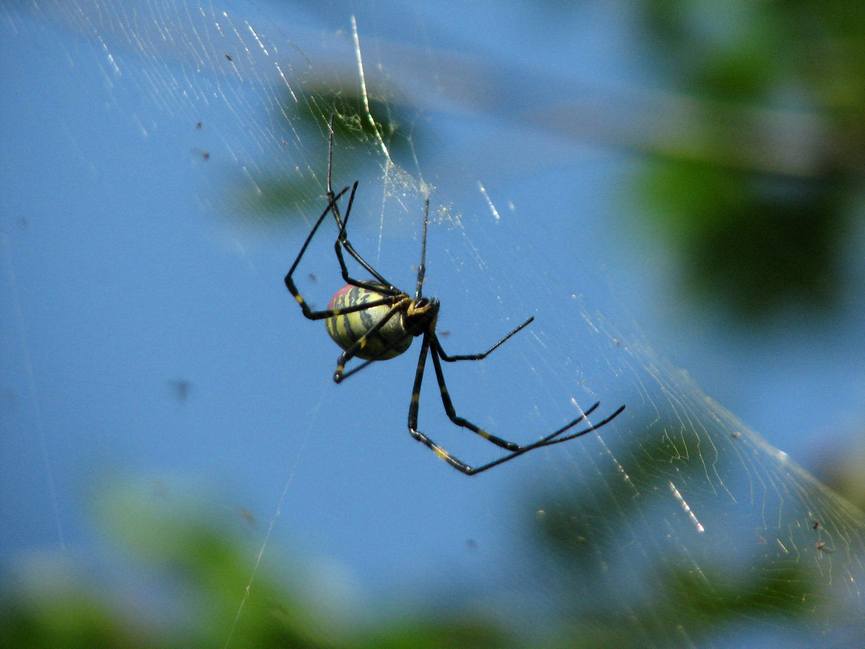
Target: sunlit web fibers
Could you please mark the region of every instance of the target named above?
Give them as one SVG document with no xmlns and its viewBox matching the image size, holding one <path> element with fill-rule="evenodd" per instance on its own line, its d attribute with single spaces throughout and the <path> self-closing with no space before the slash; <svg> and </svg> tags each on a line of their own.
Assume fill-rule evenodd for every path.
<svg viewBox="0 0 865 649">
<path fill-rule="evenodd" d="M 525 553 L 536 560 L 506 565 L 521 597 L 528 591 L 540 594 L 542 615 L 550 614 L 550 600 L 574 636 L 572 646 L 633 646 L 642 639 L 678 647 L 684 637 L 700 646 L 700 640 L 734 627 L 756 630 L 799 628 L 808 637 L 831 638 L 840 643 L 865 633 L 865 600 L 861 586 L 865 577 L 865 521 L 860 513 L 700 391 L 688 376 L 658 356 L 623 316 L 615 319 L 589 306 L 582 294 L 564 294 L 568 281 L 550 258 L 544 264 L 516 263 L 506 271 L 496 271 L 496 227 L 480 227 L 472 216 L 452 220 L 449 255 L 467 260 L 455 279 L 475 278 L 474 296 L 504 296 L 500 308 L 485 311 L 496 317 L 527 311 L 540 314 L 530 333 L 529 352 L 517 345 L 512 351 L 522 360 L 518 381 L 538 407 L 530 423 L 538 427 L 558 413 L 553 403 L 572 393 L 577 406 L 598 399 L 611 407 L 622 401 L 629 407 L 616 424 L 585 439 L 543 452 L 540 459 L 545 486 L 527 498 L 531 529 L 537 530 L 543 552 L 532 542 Z M 542 249 L 529 237 L 519 241 L 520 259 L 543 259 Z M 539 611 L 523 600 L 511 604 L 529 618 Z M 467 321 L 460 335 L 478 336 Z M 452 248 L 474 251 L 476 255 L 453 255 Z M 446 287 L 452 298 L 462 286 Z M 488 376 L 482 372 L 475 380 L 483 385 Z M 513 423 L 494 415 L 494 423 Z"/>
<path fill-rule="evenodd" d="M 118 2 L 87 0 L 68 2 L 48 1 L 28 4 L 19 3 L 9 11 L 0 10 L 12 23 L 24 25 L 32 18 L 82 35 L 82 44 L 67 51 L 70 66 L 96 66 L 118 109 L 129 106 L 126 116 L 145 144 L 151 138 L 174 137 L 180 154 L 207 165 L 211 182 L 233 198 L 229 212 L 260 220 L 306 213 L 319 204 L 324 186 L 326 123 L 329 113 L 336 113 L 337 146 L 344 152 L 335 159 L 339 178 L 353 178 L 377 163 L 385 170 L 391 159 L 383 159 L 382 148 L 404 165 L 412 156 L 408 149 L 420 140 L 420 130 L 413 127 L 411 137 L 406 133 L 410 119 L 396 93 L 374 74 L 368 80 L 366 97 L 360 97 L 351 34 L 330 32 L 308 25 L 292 25 L 291 35 L 251 13 L 247 4 L 241 14 L 232 3 L 178 3 L 173 0 Z M 177 138 L 183 124 L 189 129 Z M 224 200 L 213 207 L 226 207 Z"/>
<path fill-rule="evenodd" d="M 573 375 L 587 377 L 581 395 L 602 398 L 613 407 L 621 396 L 630 409 L 614 430 L 552 450 L 544 456 L 559 488 L 554 495 L 535 495 L 532 506 L 550 551 L 542 559 L 556 565 L 554 579 L 542 570 L 522 575 L 526 584 L 541 577 L 565 590 L 570 599 L 569 619 L 584 630 L 590 617 L 598 628 L 625 628 L 644 635 L 698 635 L 714 619 L 743 619 L 757 615 L 772 619 L 801 620 L 815 627 L 852 626 L 863 619 L 863 525 L 861 516 L 701 394 L 690 381 L 605 320 L 559 294 L 566 282 L 535 264 L 519 264 L 517 274 L 498 269 L 483 234 L 465 232 L 454 218 L 458 255 L 444 245 L 435 253 L 436 261 L 468 258 L 466 270 L 455 275 L 466 286 L 448 287 L 451 299 L 462 289 L 474 296 L 493 295 L 502 302 L 483 311 L 493 323 L 533 313 L 533 305 L 557 305 L 534 325 L 532 354 L 514 350 L 548 398 L 539 406 L 532 424 L 543 425 L 556 413 L 549 405 L 577 392 Z M 203 107 L 212 104 L 248 137 L 217 143 L 255 187 L 257 177 L 267 175 L 266 159 L 273 157 L 296 175 L 316 174 L 319 186 L 304 199 L 311 204 L 320 198 L 323 138 L 305 139 L 292 130 L 298 120 L 281 116 L 286 92 L 307 103 L 311 96 L 296 92 L 289 73 L 280 88 L 278 71 L 264 52 L 275 52 L 273 42 L 242 21 L 226 20 L 205 7 L 204 14 L 178 12 L 179 3 L 148 3 L 143 14 L 128 13 L 121 3 L 41 3 L 40 7 L 73 24 L 104 46 L 100 65 L 109 84 L 134 84 L 173 117 L 197 124 Z M 418 182 L 380 161 L 385 190 L 377 189 L 382 205 L 407 193 L 406 214 L 419 213 Z M 597 336 L 589 357 L 555 357 L 555 345 L 577 339 L 576 331 Z M 135 79 L 124 75 L 124 58 L 131 54 L 150 60 L 154 67 Z M 483 329 L 468 318 L 454 319 L 469 326 L 467 339 L 485 340 Z M 538 247 L 527 258 L 544 259 Z M 499 200 L 492 188 L 488 196 L 493 205 Z M 166 8 L 171 21 L 157 17 Z M 87 4 L 102 10 L 80 11 Z"/>
<path fill-rule="evenodd" d="M 634 388 L 626 418 L 615 435 L 607 433 L 571 449 L 573 463 L 557 462 L 556 481 L 537 488 L 527 500 L 536 542 L 527 547 L 550 550 L 536 555 L 519 578 L 558 589 L 563 603 L 560 612 L 577 641 L 603 646 L 629 646 L 643 638 L 660 644 L 681 642 L 684 637 L 702 647 L 701 641 L 735 627 L 762 630 L 797 627 L 808 637 L 820 637 L 842 643 L 865 633 L 865 599 L 862 588 L 865 571 L 865 521 L 858 511 L 748 429 L 731 414 L 703 394 L 686 374 L 658 358 L 644 342 L 623 335 L 599 315 L 587 316 L 598 331 L 616 338 L 623 352 L 619 377 Z"/>
</svg>

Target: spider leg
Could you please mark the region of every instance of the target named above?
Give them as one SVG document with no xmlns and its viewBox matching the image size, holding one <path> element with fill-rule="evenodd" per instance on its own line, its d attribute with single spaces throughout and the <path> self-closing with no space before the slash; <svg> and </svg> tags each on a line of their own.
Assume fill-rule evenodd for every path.
<svg viewBox="0 0 865 649">
<path fill-rule="evenodd" d="M 415 300 L 420 299 L 422 294 L 422 288 L 425 276 L 426 265 L 425 261 L 426 259 L 427 239 L 429 220 L 429 198 L 426 196 L 424 203 L 424 212 L 423 229 L 420 261 L 418 267 L 416 286 Z"/>
<path fill-rule="evenodd" d="M 441 459 L 445 461 L 454 468 L 467 475 L 472 475 L 474 471 L 471 467 L 449 453 L 423 433 L 417 427 L 421 385 L 430 343 L 429 335 L 424 335 L 416 371 L 408 417 L 408 428 L 412 437 L 426 446 L 431 450 Z"/>
<path fill-rule="evenodd" d="M 426 334 L 423 339 L 414 382 L 408 418 L 408 426 L 410 433 L 415 440 L 421 442 L 431 450 L 441 459 L 445 461 L 454 468 L 466 475 L 473 476 L 513 459 L 532 450 L 548 445 L 565 432 L 584 420 L 599 406 L 599 401 L 594 404 L 577 418 L 533 443 L 523 446 L 518 446 L 508 454 L 493 461 L 478 467 L 472 467 L 451 454 L 418 429 L 418 420 L 420 393 L 426 361 L 432 342 L 431 334 Z M 586 434 L 606 423 L 609 419 L 590 428 L 573 435 L 569 439 Z M 443 402 L 447 394 L 446 389 L 442 394 Z M 432 362 L 436 365 L 435 349 Z"/>
<path fill-rule="evenodd" d="M 343 280 L 348 284 L 369 290 L 395 295 L 400 292 L 390 282 L 385 279 L 361 257 L 355 253 L 353 248 L 346 238 L 345 232 L 353 204 L 354 192 L 351 193 L 345 215 L 341 220 L 336 202 L 331 202 L 334 207 L 333 213 L 340 230 L 334 243 L 334 248 Z M 350 276 L 343 253 L 343 247 L 369 272 L 387 287 L 385 289 L 372 283 L 355 279 Z M 332 189 L 328 187 L 328 196 L 332 195 Z"/>
<path fill-rule="evenodd" d="M 475 475 L 516 458 L 521 455 L 535 449 L 547 446 L 559 440 L 554 439 L 581 421 L 585 420 L 588 415 L 599 406 L 599 402 L 596 402 L 580 417 L 570 422 L 561 428 L 533 443 L 522 447 L 511 453 L 479 467 L 472 469 L 470 475 Z M 566 438 L 571 439 L 586 434 L 595 430 L 603 424 L 598 424 Z"/>
<path fill-rule="evenodd" d="M 390 296 L 363 304 L 340 309 L 315 311 L 311 310 L 297 288 L 292 277 L 314 235 L 333 205 L 348 189 L 347 186 L 331 199 L 325 211 L 320 215 L 307 237 L 284 279 L 284 283 L 302 309 L 303 315 L 309 319 L 317 320 L 362 310 L 376 306 L 392 304 L 399 298 Z M 356 189 L 357 183 L 352 187 L 352 196 Z"/>
<path fill-rule="evenodd" d="M 297 288 L 292 277 L 314 235 L 333 205 L 349 189 L 346 187 L 330 199 L 327 207 L 318 218 L 307 237 L 284 279 L 285 285 L 302 309 L 303 315 L 309 319 L 316 320 L 366 309 L 375 306 L 393 304 L 398 298 L 394 296 L 390 296 L 363 304 L 341 309 L 316 311 L 311 310 Z M 357 182 L 352 186 L 352 196 L 356 190 Z"/>
<path fill-rule="evenodd" d="M 373 363 L 377 361 L 374 360 L 376 359 L 367 360 L 360 365 L 348 371 L 343 373 L 341 381 L 343 381 L 364 369 Z"/>
<path fill-rule="evenodd" d="M 380 359 L 371 359 L 366 361 L 360 365 L 344 373 L 342 377 L 342 381 L 359 372 L 367 367 L 373 363 L 378 362 Z M 380 356 L 384 356 L 396 346 L 395 344 L 385 345 Z"/>
<path fill-rule="evenodd" d="M 558 443 L 568 441 L 589 433 L 603 426 L 611 421 L 621 413 L 625 408 L 624 404 L 611 415 L 599 422 L 588 427 L 578 432 L 556 440 L 556 437 L 581 421 L 587 419 L 588 415 L 592 412 L 599 406 L 599 402 L 595 402 L 588 410 L 584 411 L 582 416 L 550 434 L 531 444 L 520 448 L 520 449 L 491 462 L 473 469 L 471 475 L 475 475 L 513 459 L 518 456 L 535 449 L 552 445 Z"/>
<path fill-rule="evenodd" d="M 513 442 L 498 437 L 489 433 L 462 417 L 458 416 L 454 407 L 447 388 L 439 356 L 440 348 L 435 337 L 433 335 L 430 352 L 443 405 L 450 420 L 455 424 L 461 427 L 466 428 L 494 444 L 502 448 L 512 451 L 518 450 L 520 446 Z"/>
<path fill-rule="evenodd" d="M 513 336 L 534 321 L 534 315 L 507 334 L 486 351 L 478 354 L 458 355 L 448 355 L 442 347 L 440 342 L 437 337 L 435 343 L 441 359 L 447 362 L 451 362 L 467 360 L 475 361 L 482 360 Z"/>
<path fill-rule="evenodd" d="M 343 248 L 369 273 L 382 284 L 386 286 L 389 292 L 396 294 L 400 291 L 377 271 L 357 252 L 348 239 L 345 230 L 353 202 L 355 192 L 352 192 L 346 211 L 345 218 L 341 216 L 338 204 L 333 200 L 334 194 L 332 184 L 333 143 L 334 137 L 333 123 L 334 115 L 330 114 L 328 126 L 328 156 L 327 179 L 327 196 L 334 218 L 339 229 L 339 233 L 334 245 L 337 258 L 344 281 L 351 285 L 381 292 L 381 287 L 374 286 L 367 282 L 363 282 L 350 277 L 343 254 Z"/>
<path fill-rule="evenodd" d="M 589 427 L 585 429 L 558 439 L 554 439 L 542 445 L 547 446 L 571 440 L 593 431 L 605 425 L 614 419 L 625 410 L 626 406 L 622 404 L 619 408 L 605 418 L 598 422 L 590 425 Z M 598 404 L 594 404 L 586 414 L 588 414 Z"/>
<path fill-rule="evenodd" d="M 337 367 L 334 373 L 333 378 L 334 382 L 339 383 L 345 378 L 346 374 L 344 370 L 346 363 L 365 347 L 369 338 L 382 329 L 385 324 L 397 313 L 405 308 L 409 298 L 390 297 L 385 299 L 392 303 L 391 307 L 381 320 L 372 327 L 339 356 L 337 362 Z M 365 308 L 372 306 L 375 302 L 369 302 L 361 306 Z M 359 367 L 350 373 L 358 371 L 363 367 Z M 382 302 L 377 300 L 375 303 Z"/>
<path fill-rule="evenodd" d="M 368 309 L 373 307 L 385 305 L 391 305 L 399 299 L 397 296 L 388 297 L 358 305 L 338 309 L 328 310 L 314 311 L 309 308 L 304 299 L 297 291 L 293 284 L 289 289 L 292 293 L 302 309 L 304 316 L 312 320 L 320 320 Z"/>
</svg>

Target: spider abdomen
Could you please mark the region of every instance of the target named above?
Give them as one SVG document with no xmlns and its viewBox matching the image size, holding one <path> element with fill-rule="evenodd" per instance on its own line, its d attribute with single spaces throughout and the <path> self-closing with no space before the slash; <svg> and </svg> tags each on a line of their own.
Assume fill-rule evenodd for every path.
<svg viewBox="0 0 865 649">
<path fill-rule="evenodd" d="M 398 311 L 377 332 L 367 338 L 365 344 L 355 355 L 363 360 L 385 360 L 393 358 L 405 352 L 412 343 L 413 336 L 406 330 L 403 311 Z M 330 336 L 342 349 L 347 350 L 382 320 L 391 309 L 391 305 L 381 305 L 362 310 L 330 317 L 324 321 Z M 386 298 L 388 295 L 368 289 L 346 284 L 334 294 L 328 305 L 328 310 L 337 310 L 355 306 Z"/>
</svg>

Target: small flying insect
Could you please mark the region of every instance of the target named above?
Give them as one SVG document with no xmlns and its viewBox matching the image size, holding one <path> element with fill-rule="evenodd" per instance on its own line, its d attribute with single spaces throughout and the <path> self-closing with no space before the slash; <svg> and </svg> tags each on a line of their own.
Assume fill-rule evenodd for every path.
<svg viewBox="0 0 865 649">
<path fill-rule="evenodd" d="M 284 279 L 285 285 L 298 303 L 305 317 L 312 320 L 324 320 L 329 336 L 344 350 L 338 358 L 333 380 L 339 383 L 373 363 L 391 359 L 405 352 L 417 336 L 422 338 L 408 412 L 408 429 L 413 438 L 424 445 L 455 469 L 469 476 L 477 475 L 533 450 L 578 438 L 600 428 L 613 420 L 625 409 L 624 404 L 596 424 L 588 423 L 588 416 L 600 406 L 597 401 L 578 417 L 532 443 L 521 445 L 496 436 L 457 414 L 446 385 L 442 362 L 481 361 L 533 321 L 532 316 L 505 335 L 488 349 L 482 353 L 451 355 L 445 352 L 436 331 L 440 301 L 422 295 L 426 266 L 427 237 L 429 222 L 429 199 L 425 198 L 420 258 L 413 297 L 390 282 L 359 254 L 348 238 L 347 226 L 358 185 L 356 180 L 351 187 L 344 215 L 340 212 L 339 201 L 350 190 L 347 186 L 335 194 L 332 185 L 333 140 L 333 115 L 328 124 L 327 206 L 316 221 Z M 427 358 L 431 358 L 443 406 L 450 420 L 456 425 L 466 429 L 508 452 L 497 459 L 479 466 L 471 466 L 451 454 L 418 429 L 418 420 L 421 389 Z M 299 292 L 292 277 L 313 237 L 330 212 L 339 228 L 334 247 L 342 278 L 347 283 L 333 295 L 326 310 L 312 310 Z M 361 280 L 350 277 L 343 253 L 347 253 L 373 278 Z M 346 372 L 346 364 L 355 357 L 366 361 Z M 577 432 L 569 432 L 581 422 L 590 424 Z"/>
</svg>

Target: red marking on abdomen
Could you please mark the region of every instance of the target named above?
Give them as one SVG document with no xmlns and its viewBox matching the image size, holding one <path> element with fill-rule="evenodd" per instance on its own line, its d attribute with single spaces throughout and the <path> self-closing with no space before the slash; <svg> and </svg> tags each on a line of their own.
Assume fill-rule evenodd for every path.
<svg viewBox="0 0 865 649">
<path fill-rule="evenodd" d="M 338 301 L 347 293 L 354 288 L 351 284 L 346 284 L 335 293 L 330 300 L 328 304 L 328 309 L 333 310 L 336 306 Z"/>
</svg>

